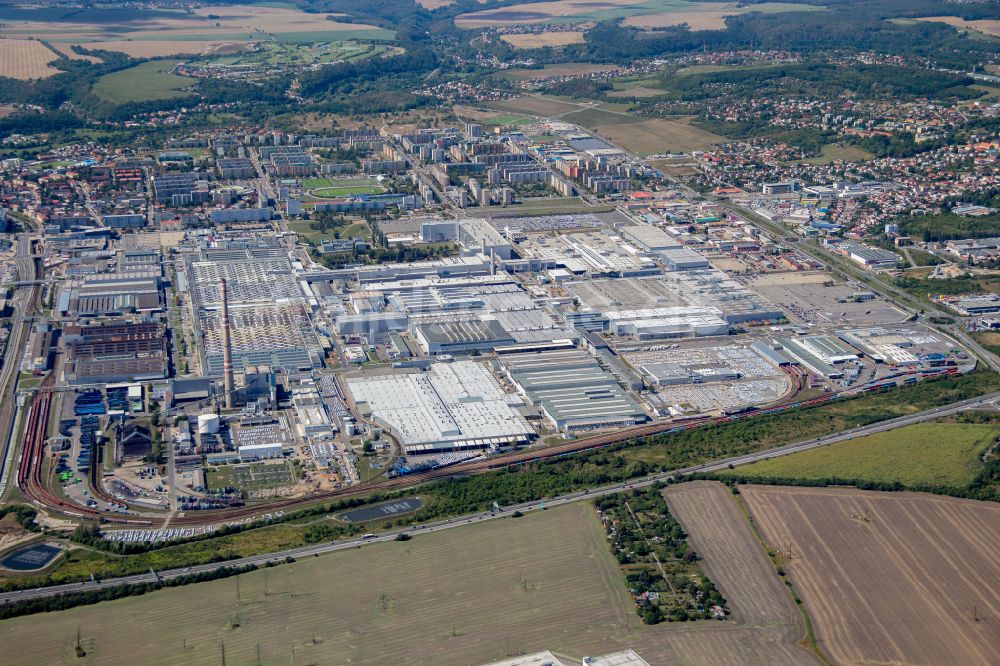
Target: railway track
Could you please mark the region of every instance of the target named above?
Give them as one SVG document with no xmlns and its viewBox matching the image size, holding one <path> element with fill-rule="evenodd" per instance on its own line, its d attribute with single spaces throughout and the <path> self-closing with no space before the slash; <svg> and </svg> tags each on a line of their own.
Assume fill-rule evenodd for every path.
<svg viewBox="0 0 1000 666">
<path fill-rule="evenodd" d="M 249 519 L 265 514 L 300 509 L 326 501 L 406 488 L 430 481 L 459 476 L 481 474 L 496 470 L 603 448 L 646 437 L 672 434 L 843 399 L 866 393 L 887 390 L 896 384 L 897 379 L 909 380 L 904 375 L 927 377 L 957 374 L 956 368 L 944 368 L 921 373 L 914 371 L 897 373 L 870 385 L 849 392 L 829 394 L 808 400 L 683 423 L 661 422 L 635 426 L 566 442 L 538 449 L 528 450 L 392 478 L 386 478 L 367 483 L 329 491 L 304 498 L 287 499 L 230 509 L 210 510 L 174 517 L 170 522 L 170 526 L 204 526 Z M 167 517 L 137 517 L 83 507 L 55 497 L 41 482 L 40 474 L 51 393 L 51 375 L 41 387 L 40 396 L 33 403 L 26 432 L 26 447 L 18 477 L 19 485 L 36 504 L 75 517 L 100 519 L 118 525 L 160 527 Z"/>
</svg>

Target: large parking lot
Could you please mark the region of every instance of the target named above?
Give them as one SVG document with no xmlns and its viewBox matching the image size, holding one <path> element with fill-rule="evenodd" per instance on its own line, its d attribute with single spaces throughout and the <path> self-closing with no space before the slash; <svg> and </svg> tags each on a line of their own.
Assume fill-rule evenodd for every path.
<svg viewBox="0 0 1000 666">
<path fill-rule="evenodd" d="M 838 281 L 830 274 L 818 272 L 792 272 L 762 275 L 752 279 L 748 283 L 751 288 L 783 309 L 791 319 L 801 323 L 866 326 L 895 323 L 905 320 L 907 315 L 880 297 L 870 300 L 854 300 L 855 294 L 868 290 L 859 285 Z"/>
</svg>

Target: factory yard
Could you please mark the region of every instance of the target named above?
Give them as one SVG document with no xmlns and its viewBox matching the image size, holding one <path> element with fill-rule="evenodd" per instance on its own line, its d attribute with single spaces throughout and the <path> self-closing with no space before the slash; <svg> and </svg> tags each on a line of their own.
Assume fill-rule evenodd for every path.
<svg viewBox="0 0 1000 666">
<path fill-rule="evenodd" d="M 874 295 L 859 286 L 837 281 L 829 274 L 820 272 L 760 274 L 749 281 L 749 287 L 780 306 L 792 317 L 802 323 L 824 325 L 835 324 L 871 325 L 897 323 L 905 320 L 908 315 L 883 299 Z"/>
<path fill-rule="evenodd" d="M 7 664 L 132 663 L 138 648 L 149 662 L 161 664 L 216 663 L 224 641 L 227 663 L 254 663 L 258 648 L 265 664 L 286 660 L 294 649 L 298 662 L 370 664 L 485 663 L 511 654 L 548 649 L 577 656 L 631 647 L 651 664 L 684 663 L 804 664 L 813 660 L 797 643 L 803 633 L 782 589 L 737 508 L 720 486 L 691 485 L 670 490 L 668 501 L 706 558 L 703 563 L 734 608 L 735 619 L 641 626 L 592 504 L 583 502 L 528 515 L 417 536 L 407 543 L 384 542 L 240 576 L 238 604 L 234 580 L 215 581 L 47 615 L 44 627 L 30 618 L 7 619 L 2 626 L 4 638 L 23 646 Z M 78 625 L 88 657 L 81 662 L 72 654 Z M 737 566 L 733 553 L 753 564 Z M 709 547 L 718 538 L 725 549 Z M 772 576 L 773 584 L 757 579 Z"/>
<path fill-rule="evenodd" d="M 743 486 L 740 494 L 767 542 L 788 557 L 784 565 L 812 618 L 819 646 L 835 663 L 994 664 L 1000 661 L 1000 596 L 995 584 L 1000 577 L 1000 557 L 994 545 L 1000 540 L 1000 508 L 995 504 L 912 493 L 880 493 L 861 490 Z"/>
</svg>

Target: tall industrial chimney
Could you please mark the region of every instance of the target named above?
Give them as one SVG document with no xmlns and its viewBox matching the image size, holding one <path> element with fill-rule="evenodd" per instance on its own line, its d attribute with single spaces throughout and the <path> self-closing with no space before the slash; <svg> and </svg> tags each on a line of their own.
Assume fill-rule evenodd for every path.
<svg viewBox="0 0 1000 666">
<path fill-rule="evenodd" d="M 225 279 L 221 279 L 222 323 L 223 347 L 224 361 L 223 366 L 224 378 L 225 406 L 228 411 L 234 408 L 234 385 L 231 340 L 228 301 L 227 284 Z"/>
</svg>

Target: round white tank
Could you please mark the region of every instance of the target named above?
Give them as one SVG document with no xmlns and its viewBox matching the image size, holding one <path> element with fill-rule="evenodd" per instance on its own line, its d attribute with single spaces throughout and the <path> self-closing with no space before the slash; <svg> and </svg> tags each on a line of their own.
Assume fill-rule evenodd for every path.
<svg viewBox="0 0 1000 666">
<path fill-rule="evenodd" d="M 208 413 L 210 414 L 203 414 L 198 416 L 198 430 L 199 434 L 215 434 L 219 432 L 220 425 L 219 414 Z"/>
</svg>

